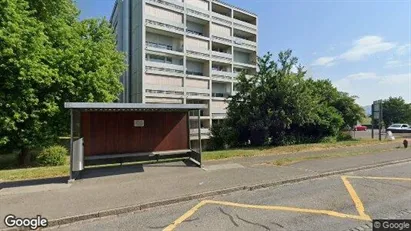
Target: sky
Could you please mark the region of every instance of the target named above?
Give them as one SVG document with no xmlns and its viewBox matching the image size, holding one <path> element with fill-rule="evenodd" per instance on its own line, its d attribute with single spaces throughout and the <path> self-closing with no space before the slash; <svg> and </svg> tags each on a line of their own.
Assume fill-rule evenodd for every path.
<svg viewBox="0 0 411 231">
<path fill-rule="evenodd" d="M 224 1 L 257 14 L 259 18 L 258 33 L 258 55 L 262 56 L 269 51 L 274 54 L 290 48 L 307 71 L 308 75 L 316 79 L 330 79 L 339 90 L 358 96 L 357 102 L 361 105 L 370 105 L 375 100 L 401 96 L 407 101 L 411 103 L 411 0 L 331 0 L 325 1 L 315 0 L 226 0 Z M 103 17 L 109 18 L 114 4 L 114 0 L 77 0 L 77 4 L 81 12 L 80 18 Z"/>
</svg>

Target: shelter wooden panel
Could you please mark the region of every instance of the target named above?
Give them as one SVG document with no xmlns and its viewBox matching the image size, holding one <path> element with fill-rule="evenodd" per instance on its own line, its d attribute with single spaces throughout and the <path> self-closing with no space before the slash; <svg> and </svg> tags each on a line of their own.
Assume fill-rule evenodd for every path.
<svg viewBox="0 0 411 231">
<path fill-rule="evenodd" d="M 188 117 L 186 112 L 102 112 L 86 111 L 81 114 L 82 134 L 84 138 L 84 152 L 85 156 L 116 154 L 178 150 L 189 149 L 186 137 L 189 137 L 187 123 Z M 144 127 L 135 127 L 133 122 L 137 120 L 144 120 Z"/>
</svg>

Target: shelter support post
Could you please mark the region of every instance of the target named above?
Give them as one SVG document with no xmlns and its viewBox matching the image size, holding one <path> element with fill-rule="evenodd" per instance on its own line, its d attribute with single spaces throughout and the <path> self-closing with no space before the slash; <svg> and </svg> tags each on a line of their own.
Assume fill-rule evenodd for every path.
<svg viewBox="0 0 411 231">
<path fill-rule="evenodd" d="M 202 167 L 202 153 L 201 134 L 201 125 L 200 110 L 198 110 L 197 120 L 198 124 L 198 150 L 193 150 L 191 145 L 191 141 L 190 136 L 191 138 L 190 130 L 190 126 L 188 126 L 189 131 L 189 135 L 190 144 L 189 146 L 192 151 L 190 160 L 201 167 Z"/>
<path fill-rule="evenodd" d="M 71 109 L 70 112 L 70 167 L 69 174 L 70 172 L 69 181 L 70 182 L 74 180 L 72 168 L 73 166 L 73 139 L 74 127 L 74 123 L 73 119 L 74 119 L 73 113 L 73 109 Z"/>
</svg>

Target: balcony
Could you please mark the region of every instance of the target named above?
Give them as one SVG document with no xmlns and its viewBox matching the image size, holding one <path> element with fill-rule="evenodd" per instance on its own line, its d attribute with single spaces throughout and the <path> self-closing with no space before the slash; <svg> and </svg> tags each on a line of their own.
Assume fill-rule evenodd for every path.
<svg viewBox="0 0 411 231">
<path fill-rule="evenodd" d="M 234 37 L 234 45 L 236 45 L 246 49 L 250 49 L 254 51 L 257 49 L 257 43 L 253 41 L 248 40 L 237 37 Z"/>
<path fill-rule="evenodd" d="M 232 18 L 218 13 L 212 12 L 211 17 L 212 17 L 212 21 L 214 21 L 214 22 L 229 26 L 231 27 L 232 25 Z"/>
<path fill-rule="evenodd" d="M 191 16 L 196 17 L 209 21 L 210 19 L 210 12 L 196 7 L 192 5 L 188 4 L 186 4 L 186 14 Z"/>
<path fill-rule="evenodd" d="M 176 33 L 183 34 L 184 34 L 184 24 L 182 23 L 177 23 L 164 19 L 151 16 L 147 15 L 146 18 L 146 25 L 156 29 L 164 30 Z"/>
<path fill-rule="evenodd" d="M 146 4 L 147 3 L 161 7 L 171 10 L 176 11 L 182 13 L 184 12 L 184 7 L 183 3 L 177 1 L 167 0 L 146 0 Z"/>
<path fill-rule="evenodd" d="M 187 91 L 186 94 L 186 98 L 189 99 L 203 99 L 207 100 L 210 99 L 210 93 L 205 93 L 191 92 Z"/>
<path fill-rule="evenodd" d="M 189 56 L 202 59 L 207 59 L 207 61 L 210 57 L 210 51 L 208 50 L 202 50 L 198 49 L 186 48 L 186 54 Z"/>
<path fill-rule="evenodd" d="M 235 73 L 222 71 L 212 70 L 212 78 L 213 80 L 228 81 L 232 81 L 232 80 L 234 76 L 234 74 Z"/>
<path fill-rule="evenodd" d="M 236 19 L 233 19 L 234 25 L 235 28 L 246 31 L 250 33 L 256 34 L 257 32 L 257 26 L 250 23 L 244 22 L 240 20 Z"/>
<path fill-rule="evenodd" d="M 156 43 L 154 42 L 146 41 L 146 49 L 152 51 L 159 52 L 163 52 L 178 55 L 183 55 L 183 54 L 182 50 L 178 50 L 174 49 L 173 51 L 173 46 L 165 44 Z"/>
<path fill-rule="evenodd" d="M 212 41 L 218 42 L 228 45 L 232 45 L 233 41 L 233 38 L 230 36 L 224 36 L 216 35 L 212 35 Z"/>
<path fill-rule="evenodd" d="M 250 68 L 256 68 L 256 63 L 254 63 L 251 61 L 247 63 L 243 62 L 237 62 L 239 61 L 233 63 L 235 64 L 233 65 L 238 66 Z"/>
<path fill-rule="evenodd" d="M 205 135 L 209 135 L 210 133 L 210 129 L 208 128 L 201 128 L 200 131 L 203 136 L 203 134 Z M 198 133 L 198 128 L 194 128 L 190 129 L 190 135 L 197 135 Z"/>
<path fill-rule="evenodd" d="M 232 60 L 232 54 L 228 53 L 213 51 L 212 52 L 212 58 L 220 61 L 231 62 Z"/>
<path fill-rule="evenodd" d="M 180 99 L 184 98 L 184 92 L 180 91 L 166 90 L 150 89 L 146 89 L 145 91 L 145 95 L 150 97 L 167 98 L 175 98 Z"/>
<path fill-rule="evenodd" d="M 145 63 L 146 73 L 158 74 L 162 75 L 179 76 L 184 76 L 184 68 L 182 65 L 178 65 L 165 63 L 154 62 L 150 61 L 146 61 Z"/>
<path fill-rule="evenodd" d="M 227 98 L 232 95 L 228 93 L 212 93 L 212 97 L 221 98 Z"/>
<path fill-rule="evenodd" d="M 225 119 L 227 117 L 227 113 L 212 113 L 212 119 Z"/>
</svg>

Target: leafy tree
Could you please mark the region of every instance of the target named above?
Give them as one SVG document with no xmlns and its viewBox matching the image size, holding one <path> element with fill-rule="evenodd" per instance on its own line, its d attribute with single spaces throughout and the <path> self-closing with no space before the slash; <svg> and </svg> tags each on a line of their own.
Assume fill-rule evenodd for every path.
<svg viewBox="0 0 411 231">
<path fill-rule="evenodd" d="M 219 139 L 219 145 L 241 146 L 249 144 L 259 146 L 268 144 L 279 145 L 307 142 L 316 142 L 325 137 L 336 137 L 344 127 L 353 125 L 363 117 L 363 109 L 355 103 L 355 98 L 337 90 L 329 80 L 315 80 L 305 77 L 306 73 L 301 65 L 298 65 L 298 59 L 292 56 L 291 50 L 279 53 L 277 62 L 273 60 L 270 53 L 258 59 L 259 72 L 251 78 L 246 78 L 245 73 L 241 73 L 237 79 L 237 94 L 232 97 L 228 105 L 227 118 L 223 124 L 212 130 L 214 140 Z M 293 66 L 298 66 L 296 73 L 291 71 Z M 231 134 L 226 136 L 223 134 Z"/>
<path fill-rule="evenodd" d="M 68 0 L 0 0 L 0 145 L 0 149 L 7 150 L 20 150 L 19 160 L 21 164 L 27 163 L 30 158 L 29 150 L 36 147 L 47 145 L 54 142 L 58 135 L 63 134 L 69 130 L 68 112 L 63 107 L 66 101 L 107 102 L 116 100 L 122 88 L 118 78 L 124 70 L 124 55 L 116 51 L 115 39 L 109 24 L 106 20 L 91 19 L 78 22 L 78 11 L 73 2 Z"/>
<path fill-rule="evenodd" d="M 408 105 L 402 97 L 391 97 L 383 101 L 383 121 L 386 128 L 392 124 L 395 123 L 411 123 L 411 107 L 409 103 Z"/>
</svg>

